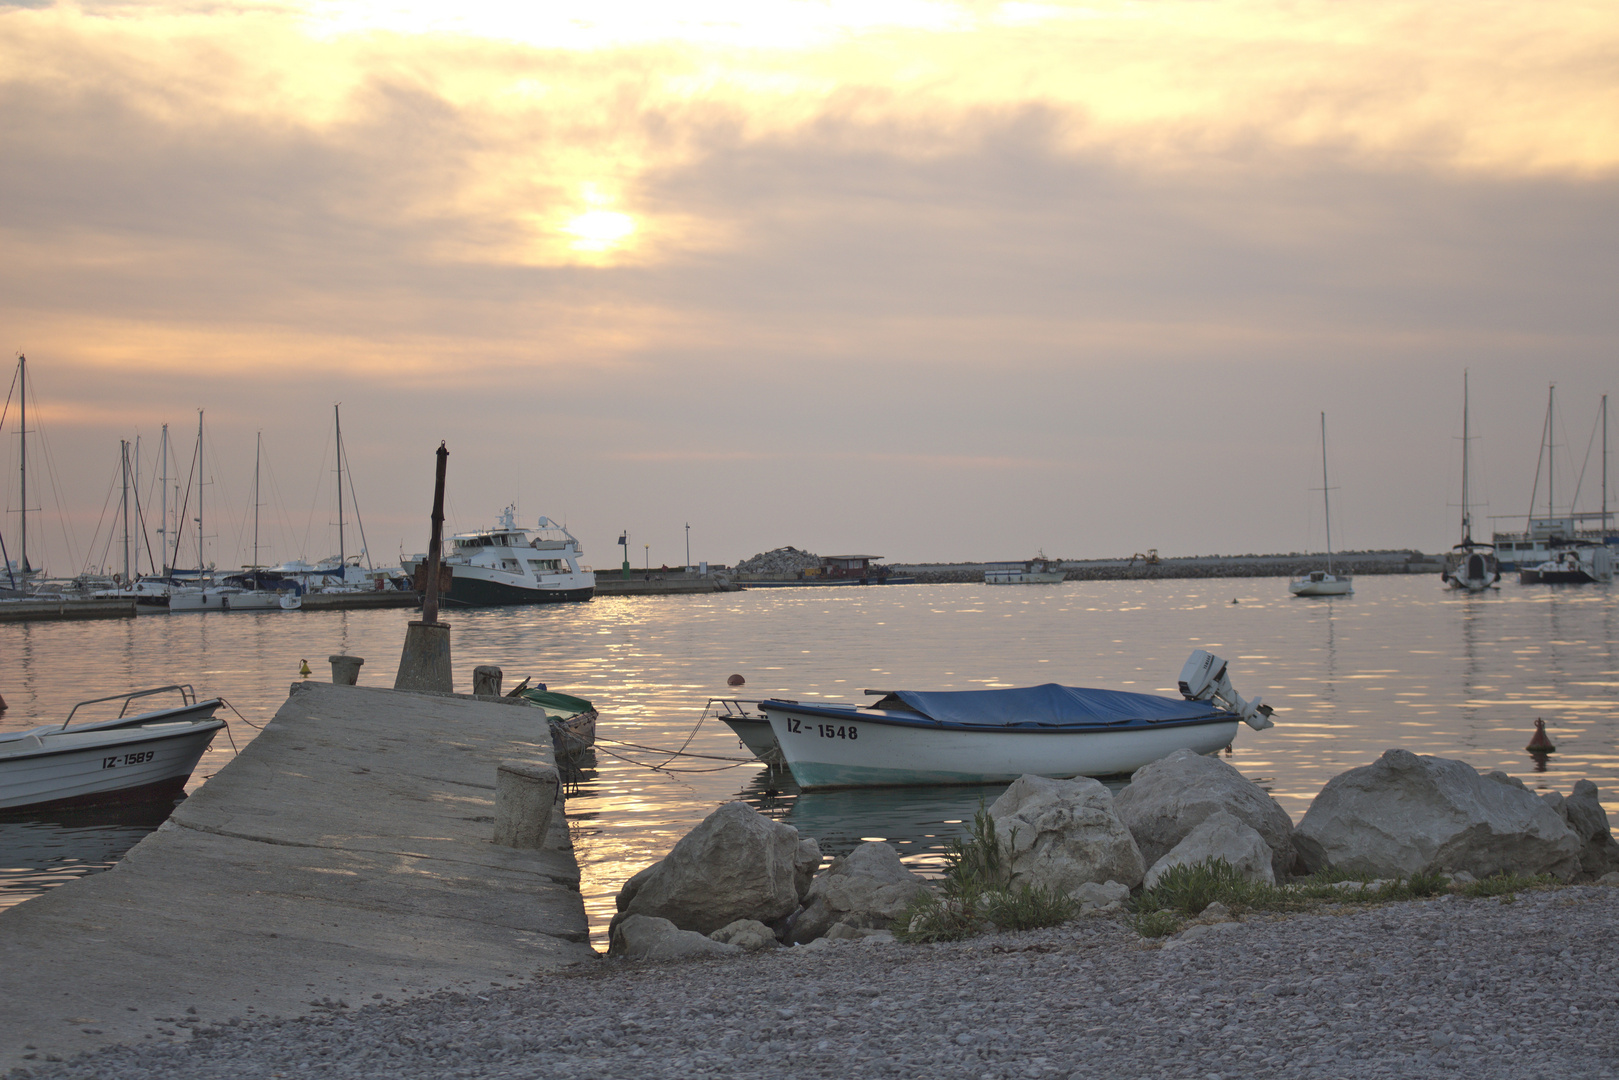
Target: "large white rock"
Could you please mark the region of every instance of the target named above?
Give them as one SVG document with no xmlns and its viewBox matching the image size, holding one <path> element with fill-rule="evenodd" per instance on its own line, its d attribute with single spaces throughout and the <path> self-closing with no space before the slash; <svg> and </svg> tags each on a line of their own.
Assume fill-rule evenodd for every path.
<svg viewBox="0 0 1619 1080">
<path fill-rule="evenodd" d="M 1272 861 L 1272 850 L 1259 833 L 1228 812 L 1221 809 L 1198 824 L 1182 841 L 1152 865 L 1145 876 L 1144 887 L 1151 890 L 1168 870 L 1176 866 L 1192 866 L 1211 858 L 1223 859 L 1245 879 L 1270 884 L 1275 882 Z"/>
<path fill-rule="evenodd" d="M 743 802 L 730 802 L 717 809 L 678 842 L 662 860 L 632 877 L 619 893 L 616 921 L 630 915 L 648 915 L 670 920 L 676 927 L 706 935 L 741 918 L 772 924 L 795 911 L 821 857 L 814 840 L 801 840 L 795 828 L 765 817 Z"/>
<path fill-rule="evenodd" d="M 815 877 L 807 893 L 803 910 L 794 916 L 787 939 L 790 943 L 801 944 L 825 935 L 837 923 L 852 929 L 887 929 L 904 910 L 916 894 L 928 888 L 927 882 L 904 866 L 894 848 L 885 842 L 864 842 L 846 855 L 834 859 L 828 869 Z"/>
<path fill-rule="evenodd" d="M 639 915 L 633 915 L 615 921 L 610 931 L 609 955 L 635 959 L 668 959 L 697 956 L 738 955 L 744 951 L 740 945 L 718 942 L 696 932 L 682 930 L 666 919 Z"/>
<path fill-rule="evenodd" d="M 1115 798 L 1116 811 L 1133 835 L 1147 865 L 1155 864 L 1206 819 L 1223 809 L 1260 834 L 1270 848 L 1273 874 L 1282 878 L 1291 872 L 1294 857 L 1292 820 L 1276 800 L 1226 762 L 1183 749 L 1136 770 L 1129 784 Z"/>
<path fill-rule="evenodd" d="M 1506 872 L 1528 875 L 1547 873 L 1566 880 L 1579 870 L 1582 843 L 1556 810 L 1515 779 L 1499 771 L 1481 775 L 1468 763 L 1390 749 L 1371 765 L 1353 769 L 1330 780 L 1305 814 L 1293 838 L 1306 868 L 1312 872 L 1328 868 L 1383 877 L 1400 877 L 1418 873 L 1466 871 L 1480 877 Z"/>
<path fill-rule="evenodd" d="M 1145 868 L 1137 844 L 1116 813 L 1113 794 L 1099 781 L 1088 778 L 1065 780 L 1026 775 L 1018 779 L 988 808 L 1000 839 L 1011 851 L 1012 884 L 1046 887 L 1068 896 L 1085 883 L 1114 881 L 1132 887 L 1141 882 Z"/>
</svg>

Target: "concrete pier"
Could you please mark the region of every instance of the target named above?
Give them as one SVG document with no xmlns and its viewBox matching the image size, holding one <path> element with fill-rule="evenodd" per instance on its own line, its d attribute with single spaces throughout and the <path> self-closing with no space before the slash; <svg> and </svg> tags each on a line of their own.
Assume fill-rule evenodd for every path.
<svg viewBox="0 0 1619 1080">
<path fill-rule="evenodd" d="M 450 989 L 474 990 L 513 983 L 594 957 L 564 814 L 555 812 L 546 846 L 528 851 L 493 844 L 497 767 L 510 759 L 550 763 L 549 733 L 539 711 L 521 706 L 312 682 L 294 683 L 291 695 L 262 733 L 113 869 L 57 888 L 0 915 L 0 1072 L 121 1042 L 172 1039 L 189 1025 L 228 1022 L 232 1017 L 298 1016 L 346 1002 L 350 1006 Z"/>
</svg>

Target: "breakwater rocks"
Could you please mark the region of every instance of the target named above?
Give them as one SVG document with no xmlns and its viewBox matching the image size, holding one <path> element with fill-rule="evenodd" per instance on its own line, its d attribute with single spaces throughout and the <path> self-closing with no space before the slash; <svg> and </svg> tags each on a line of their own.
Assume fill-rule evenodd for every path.
<svg viewBox="0 0 1619 1080">
<path fill-rule="evenodd" d="M 1052 561 L 1066 572 L 1068 580 L 1119 580 L 1207 578 L 1289 577 L 1325 567 L 1325 556 L 1290 554 L 1166 558 L 1152 564 L 1130 559 Z M 1334 570 L 1351 575 L 1440 574 L 1443 559 L 1411 550 L 1386 551 L 1335 553 L 1333 559 Z M 890 572 L 914 577 L 920 583 L 983 583 L 986 563 L 954 564 L 890 564 Z"/>
<path fill-rule="evenodd" d="M 1182 750 L 1141 768 L 1117 796 L 1097 780 L 1022 776 L 987 809 L 1005 891 L 1031 889 L 1069 900 L 1073 910 L 1118 910 L 1131 892 L 1152 887 L 1173 869 L 1221 860 L 1242 879 L 1268 886 L 1297 874 L 1331 873 L 1390 881 L 1442 876 L 1468 881 L 1497 875 L 1619 881 L 1619 851 L 1594 783 L 1581 780 L 1569 795 L 1539 796 L 1501 771 L 1481 774 L 1466 763 L 1391 749 L 1371 764 L 1340 775 L 1327 784 L 1296 827 L 1275 799 L 1220 759 Z M 841 939 L 890 938 L 897 919 L 909 912 L 909 933 L 958 899 L 916 904 L 933 886 L 904 867 L 888 843 L 865 842 L 815 875 L 820 856 L 816 842 L 736 801 L 718 808 L 659 861 L 632 877 L 621 890 L 610 932 L 610 955 L 655 958 L 725 954 Z"/>
</svg>

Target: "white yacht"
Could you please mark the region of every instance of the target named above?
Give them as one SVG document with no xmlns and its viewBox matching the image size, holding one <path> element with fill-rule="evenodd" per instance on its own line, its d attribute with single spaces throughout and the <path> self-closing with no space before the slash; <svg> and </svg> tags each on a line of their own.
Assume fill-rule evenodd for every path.
<svg viewBox="0 0 1619 1080">
<path fill-rule="evenodd" d="M 440 594 L 443 601 L 466 606 L 508 605 L 590 600 L 595 590 L 595 574 L 578 563 L 582 554 L 577 541 L 566 528 L 542 515 L 532 534 L 515 524 L 515 505 L 505 507 L 496 528 L 451 536 L 441 563 L 452 575 L 448 593 Z M 403 568 L 420 582 L 427 557 L 423 554 L 401 559 Z"/>
</svg>

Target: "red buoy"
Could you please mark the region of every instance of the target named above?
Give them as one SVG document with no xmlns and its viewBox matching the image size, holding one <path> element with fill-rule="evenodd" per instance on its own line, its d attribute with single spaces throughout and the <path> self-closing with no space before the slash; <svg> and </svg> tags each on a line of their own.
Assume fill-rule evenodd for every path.
<svg viewBox="0 0 1619 1080">
<path fill-rule="evenodd" d="M 729 686 L 736 687 L 741 686 L 745 684 L 745 679 L 739 674 L 733 674 L 728 677 L 727 682 Z"/>
<path fill-rule="evenodd" d="M 1529 753 L 1534 754 L 1538 753 L 1542 754 L 1554 752 L 1556 748 L 1549 738 L 1546 733 L 1544 720 L 1537 718 L 1535 722 L 1535 731 L 1526 749 Z"/>
</svg>

